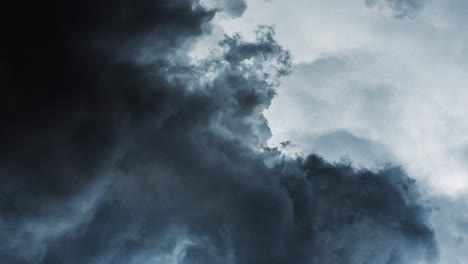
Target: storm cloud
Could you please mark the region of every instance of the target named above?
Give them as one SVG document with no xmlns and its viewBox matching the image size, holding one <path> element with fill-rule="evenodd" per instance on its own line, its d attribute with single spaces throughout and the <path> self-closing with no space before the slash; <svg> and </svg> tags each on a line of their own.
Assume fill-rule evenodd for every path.
<svg viewBox="0 0 468 264">
<path fill-rule="evenodd" d="M 349 163 L 330 163 L 315 155 L 292 158 L 266 145 L 271 133 L 263 111 L 269 107 L 281 78 L 291 71 L 291 55 L 276 42 L 273 28 L 266 26 L 258 27 L 255 41 L 245 41 L 240 34 L 225 37 L 219 44 L 219 51 L 195 64 L 187 54 L 198 37 L 209 34 L 213 17 L 219 12 L 228 12 L 232 16 L 243 14 L 244 1 L 230 2 L 229 8 L 206 9 L 197 1 L 183 0 L 171 1 L 118 1 L 76 1 L 68 3 L 10 3 L 3 7 L 16 15 L 15 21 L 6 21 L 12 28 L 3 44 L 1 115 L 3 128 L 0 134 L 0 258 L 7 263 L 368 263 L 413 263 L 418 261 L 435 262 L 439 252 L 428 219 L 430 212 L 415 183 L 398 167 L 386 166 L 374 171 L 353 168 Z"/>
</svg>

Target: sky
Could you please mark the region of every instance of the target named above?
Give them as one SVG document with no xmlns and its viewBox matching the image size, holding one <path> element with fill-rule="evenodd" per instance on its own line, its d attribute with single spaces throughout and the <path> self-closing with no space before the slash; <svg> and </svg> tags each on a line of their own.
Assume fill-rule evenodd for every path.
<svg viewBox="0 0 468 264">
<path fill-rule="evenodd" d="M 1 18 L 3 36 L 0 65 L 0 120 L 0 258 L 7 263 L 25 263 L 228 264 L 311 264 L 315 263 L 370 264 L 464 264 L 468 259 L 468 141 L 464 132 L 468 130 L 466 76 L 468 65 L 467 0 L 132 0 L 68 1 L 10 1 L 2 7 L 14 16 Z"/>
</svg>

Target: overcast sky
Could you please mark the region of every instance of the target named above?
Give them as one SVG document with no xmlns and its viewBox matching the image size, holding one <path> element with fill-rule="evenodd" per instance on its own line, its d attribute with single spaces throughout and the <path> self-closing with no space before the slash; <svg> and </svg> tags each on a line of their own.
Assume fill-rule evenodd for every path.
<svg viewBox="0 0 468 264">
<path fill-rule="evenodd" d="M 1 7 L 13 16 L 1 16 L 2 35 L 0 65 L 0 183 L 0 262 L 16 264 L 50 264 L 69 263 L 92 264 L 331 264 L 466 264 L 468 259 L 468 158 L 467 75 L 468 66 L 467 1 L 443 0 L 117 0 L 37 1 L 8 1 Z"/>
</svg>

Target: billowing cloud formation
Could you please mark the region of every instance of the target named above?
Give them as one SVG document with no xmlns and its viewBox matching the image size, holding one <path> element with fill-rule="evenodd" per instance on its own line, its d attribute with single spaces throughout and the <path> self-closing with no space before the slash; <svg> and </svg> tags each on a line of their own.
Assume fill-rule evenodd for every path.
<svg viewBox="0 0 468 264">
<path fill-rule="evenodd" d="M 260 26 L 255 42 L 246 42 L 238 35 L 227 37 L 220 43 L 221 52 L 197 64 L 191 63 L 186 53 L 191 43 L 210 29 L 210 21 L 216 12 L 208 10 L 195 1 L 183 0 L 171 1 L 75 1 L 71 3 L 32 3 L 25 9 L 22 3 L 3 7 L 17 13 L 18 27 L 6 37 L 7 59 L 3 62 L 5 88 L 0 106 L 4 129 L 1 133 L 0 174 L 1 179 L 0 258 L 7 263 L 361 263 L 414 263 L 418 261 L 434 262 L 438 255 L 433 232 L 427 222 L 428 210 L 420 198 L 414 182 L 398 168 L 387 167 L 375 172 L 354 169 L 348 164 L 331 164 L 314 155 L 295 159 L 286 158 L 276 149 L 264 148 L 271 134 L 263 112 L 269 105 L 279 78 L 290 71 L 290 55 L 276 42 L 272 28 Z"/>
<path fill-rule="evenodd" d="M 370 8 L 376 7 L 381 9 L 386 8 L 390 9 L 392 13 L 395 18 L 414 18 L 423 8 L 427 0 L 365 0 L 365 5 Z"/>
</svg>

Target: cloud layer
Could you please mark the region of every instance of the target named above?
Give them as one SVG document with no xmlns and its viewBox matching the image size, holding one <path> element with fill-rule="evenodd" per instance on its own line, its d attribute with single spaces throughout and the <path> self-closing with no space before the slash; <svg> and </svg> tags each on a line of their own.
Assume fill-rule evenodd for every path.
<svg viewBox="0 0 468 264">
<path fill-rule="evenodd" d="M 419 261 L 434 262 L 439 254 L 434 235 L 428 221 L 429 211 L 412 179 L 397 167 L 384 167 L 376 171 L 356 170 L 349 163 L 332 164 L 315 155 L 290 159 L 266 145 L 271 133 L 263 111 L 270 105 L 280 78 L 291 71 L 291 55 L 276 42 L 273 28 L 264 26 L 258 27 L 255 41 L 246 41 L 239 35 L 226 36 L 220 43 L 219 52 L 195 64 L 186 55 L 198 37 L 209 33 L 211 20 L 219 11 L 207 9 L 195 1 L 76 1 L 72 3 L 32 3 L 27 7 L 11 3 L 5 8 L 18 13 L 18 23 L 6 39 L 7 59 L 1 62 L 4 88 L 1 105 L 1 115 L 5 129 L 1 131 L 0 172 L 1 181 L 0 258 L 9 263 L 357 263 L 413 263 Z M 224 9 L 235 17 L 242 13 L 243 0 Z"/>
</svg>

